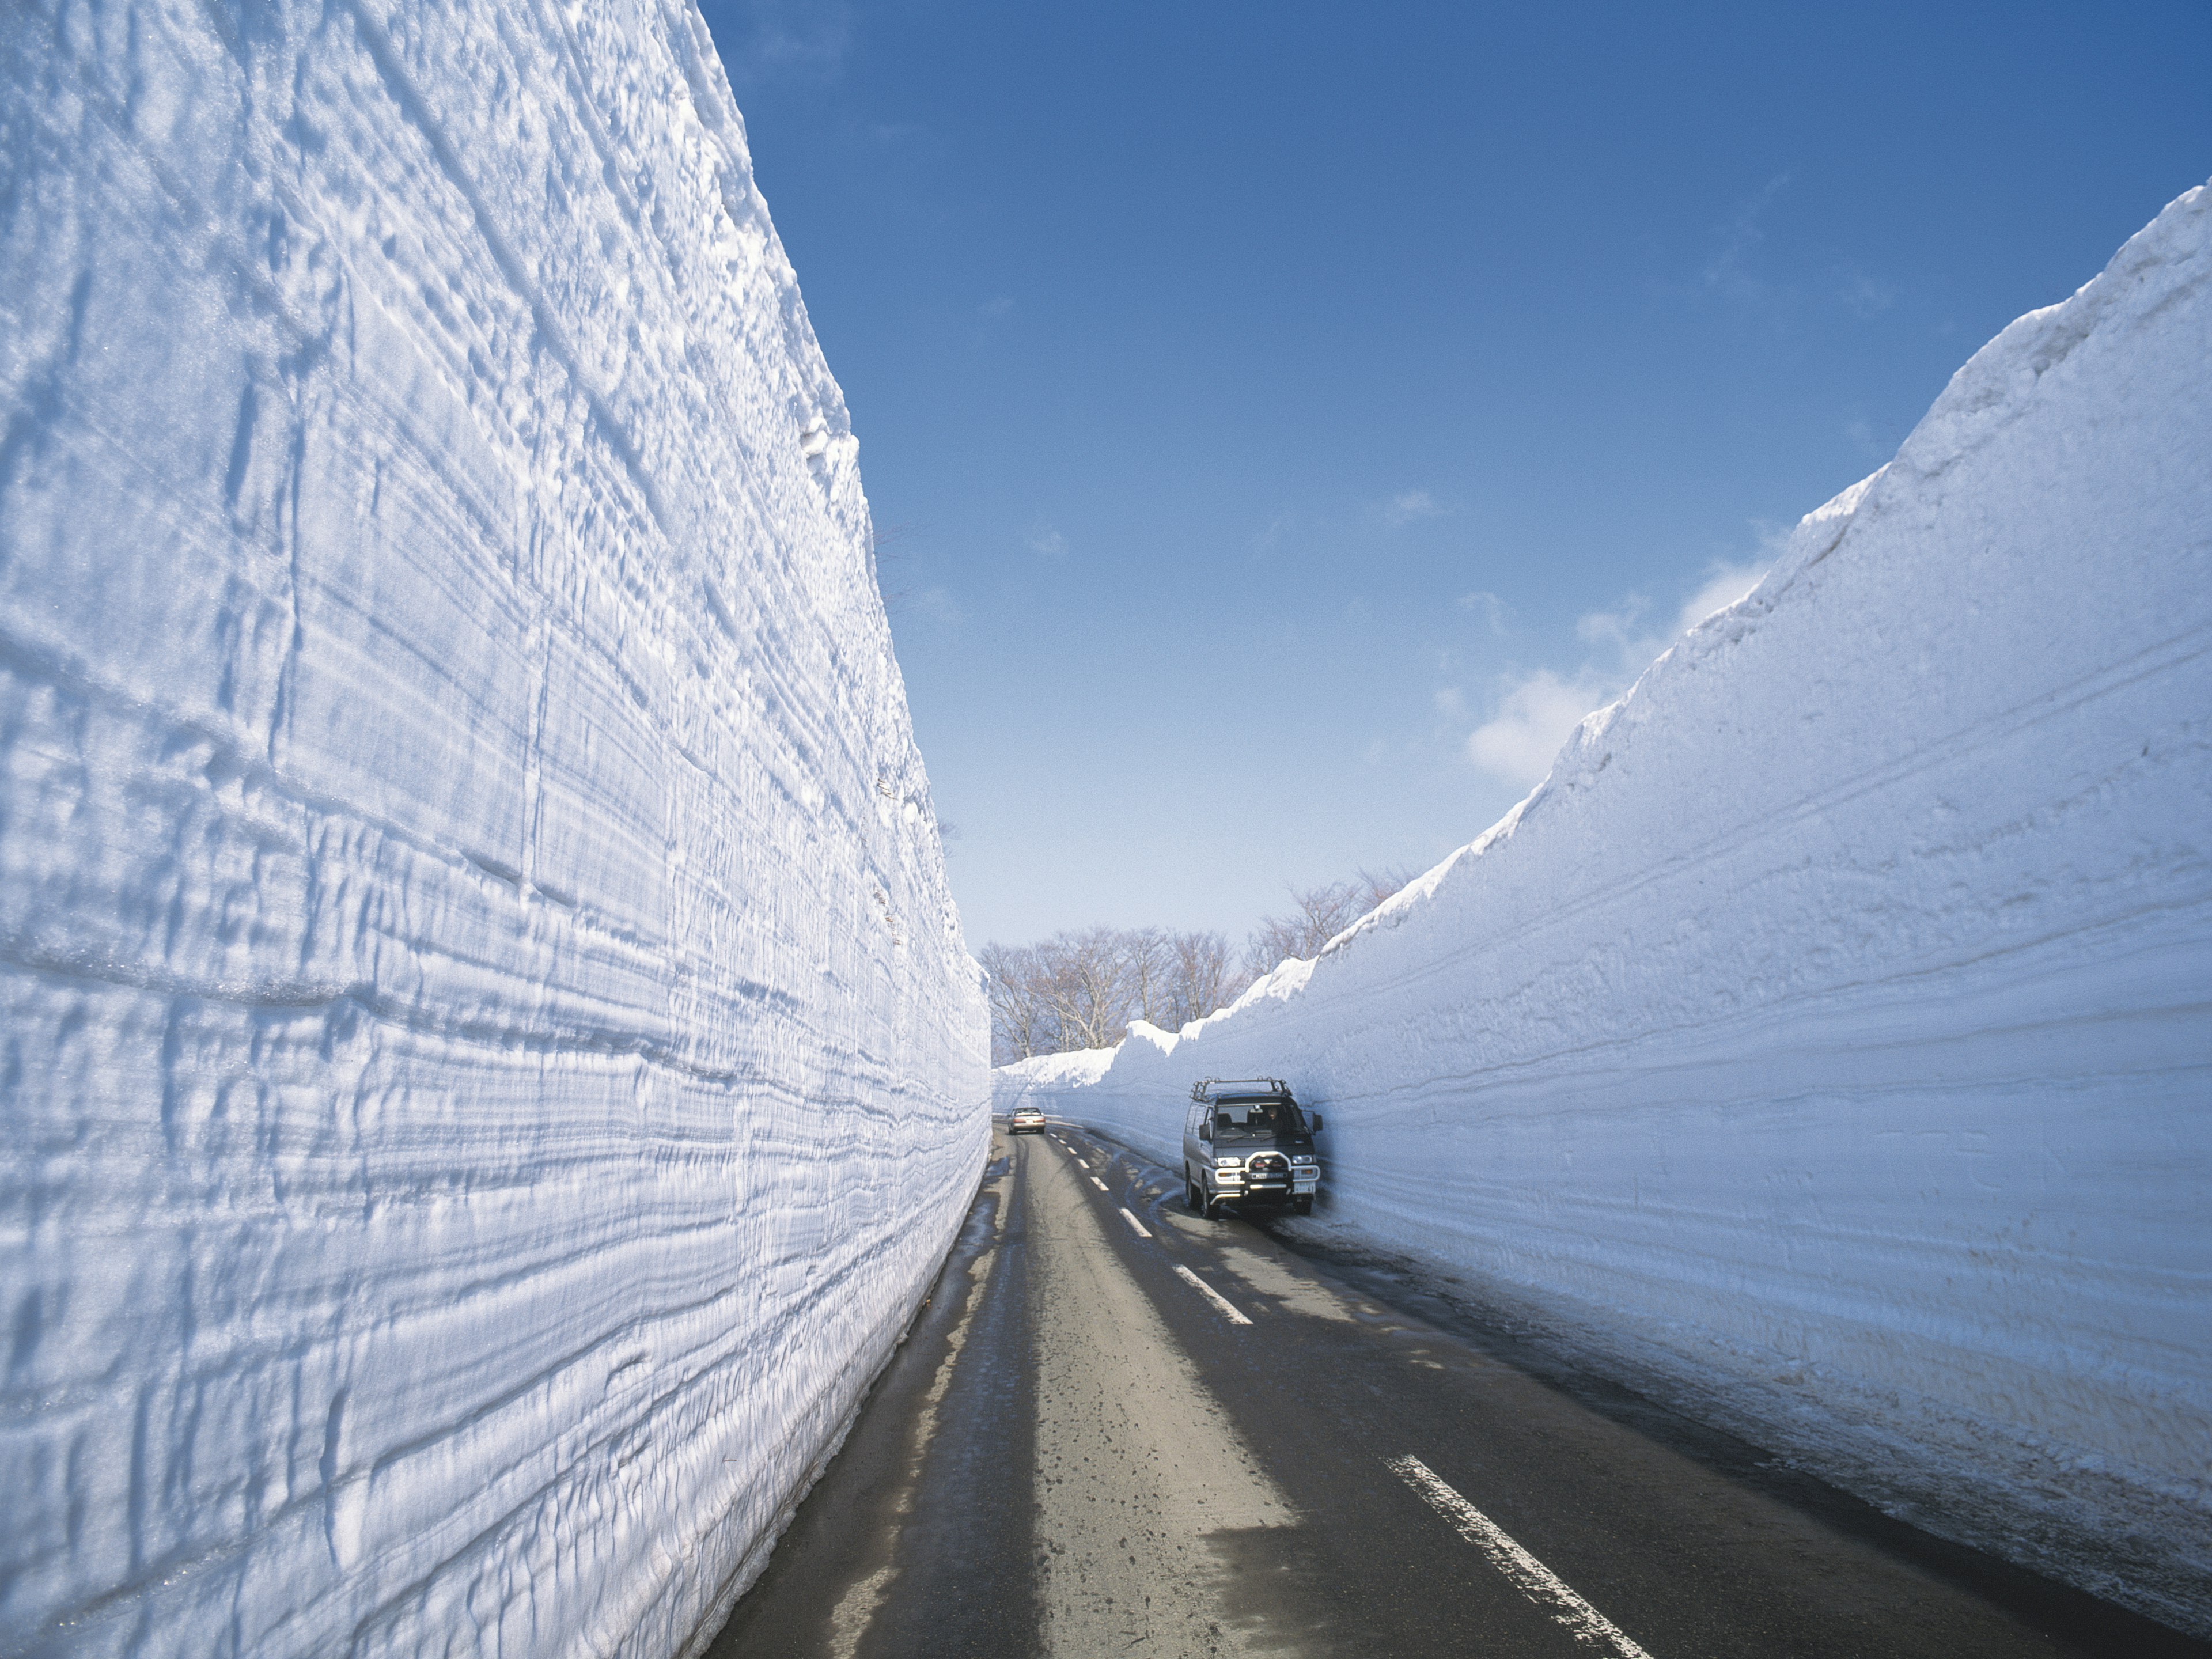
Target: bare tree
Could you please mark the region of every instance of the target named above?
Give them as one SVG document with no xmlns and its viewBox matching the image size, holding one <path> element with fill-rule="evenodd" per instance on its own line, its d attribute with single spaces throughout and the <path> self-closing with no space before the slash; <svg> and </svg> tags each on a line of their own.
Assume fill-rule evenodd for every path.
<svg viewBox="0 0 2212 1659">
<path fill-rule="evenodd" d="M 1423 873 L 1419 868 L 1393 866 L 1375 872 L 1362 867 L 1356 878 L 1364 891 L 1364 906 L 1361 915 L 1368 914 L 1401 891 Z"/>
<path fill-rule="evenodd" d="M 1174 1032 L 1231 1004 L 1257 975 L 1291 956 L 1308 956 L 1403 884 L 1403 874 L 1361 872 L 1358 879 L 1293 893 L 1294 912 L 1266 919 L 1252 938 L 1246 969 L 1239 969 L 1226 937 L 1213 932 L 1173 933 L 1156 927 L 1063 932 L 1032 945 L 986 945 L 979 955 L 988 975 L 994 1064 L 1002 1065 L 1037 1055 L 1112 1046 L 1122 1040 L 1134 1018 Z"/>
<path fill-rule="evenodd" d="M 1226 937 L 1214 931 L 1178 933 L 1173 937 L 1175 996 L 1177 1003 L 1170 1029 L 1178 1030 L 1189 1021 L 1204 1018 L 1228 1006 L 1250 984 L 1250 976 L 1235 969 Z"/>
<path fill-rule="evenodd" d="M 1316 957 L 1328 941 L 1402 889 L 1416 872 L 1391 868 L 1378 872 L 1361 871 L 1355 878 L 1291 891 L 1293 907 L 1288 913 L 1264 917 L 1249 939 L 1247 953 L 1247 969 L 1255 979 L 1290 959 Z"/>
<path fill-rule="evenodd" d="M 1063 1042 L 1069 1049 L 1112 1047 L 1126 1035 L 1130 1011 L 1130 966 L 1119 934 L 1113 928 L 1096 927 L 1079 933 L 1061 933 L 1038 948 L 1048 962 Z"/>
<path fill-rule="evenodd" d="M 1036 951 L 1030 947 L 1010 947 L 994 943 L 984 945 L 979 958 L 988 976 L 988 995 L 992 1021 L 994 1065 L 1059 1051 L 1059 1025 L 1051 1001 L 1044 994 L 1046 979 L 1041 970 Z"/>
<path fill-rule="evenodd" d="M 1157 927 L 1126 931 L 1119 935 L 1128 977 L 1134 1016 L 1170 1031 L 1179 1028 L 1173 992 L 1175 957 L 1172 936 Z"/>
</svg>

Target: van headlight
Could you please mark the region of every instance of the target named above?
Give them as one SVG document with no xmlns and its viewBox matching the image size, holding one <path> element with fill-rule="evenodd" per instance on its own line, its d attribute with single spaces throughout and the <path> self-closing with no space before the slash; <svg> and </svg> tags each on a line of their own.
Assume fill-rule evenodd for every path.
<svg viewBox="0 0 2212 1659">
<path fill-rule="evenodd" d="M 1311 1165 L 1316 1162 L 1316 1156 L 1310 1154 L 1293 1154 L 1289 1161 L 1294 1165 Z"/>
<path fill-rule="evenodd" d="M 1218 1158 L 1215 1161 L 1216 1170 L 1229 1170 L 1241 1169 L 1243 1163 L 1242 1158 L 1236 1156 Z"/>
</svg>

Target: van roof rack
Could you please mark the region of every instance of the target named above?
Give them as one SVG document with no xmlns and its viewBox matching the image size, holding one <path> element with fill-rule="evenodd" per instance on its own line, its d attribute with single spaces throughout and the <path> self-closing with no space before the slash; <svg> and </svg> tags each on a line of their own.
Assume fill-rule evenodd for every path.
<svg viewBox="0 0 2212 1659">
<path fill-rule="evenodd" d="M 1225 1098 L 1289 1096 L 1291 1092 L 1287 1085 L 1280 1079 L 1267 1078 L 1227 1079 L 1207 1078 L 1194 1085 L 1190 1097 L 1194 1102 L 1216 1101 Z"/>
</svg>

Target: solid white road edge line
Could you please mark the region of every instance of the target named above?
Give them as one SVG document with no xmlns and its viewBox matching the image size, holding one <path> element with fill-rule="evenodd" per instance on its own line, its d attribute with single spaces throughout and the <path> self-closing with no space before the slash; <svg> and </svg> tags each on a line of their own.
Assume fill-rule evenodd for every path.
<svg viewBox="0 0 2212 1659">
<path fill-rule="evenodd" d="M 1249 1326 L 1252 1321 L 1188 1267 L 1182 1264 L 1176 1264 L 1175 1270 L 1177 1274 L 1200 1291 L 1234 1324 Z"/>
<path fill-rule="evenodd" d="M 1153 1237 L 1139 1219 L 1125 1206 L 1120 1208 L 1120 1213 L 1139 1236 L 1148 1239 Z"/>
<path fill-rule="evenodd" d="M 1387 1467 L 1407 1484 L 1529 1599 L 1585 1644 L 1601 1647 L 1622 1659 L 1650 1659 L 1650 1656 L 1420 1461 L 1409 1455 L 1387 1461 Z"/>
<path fill-rule="evenodd" d="M 1091 1177 L 1092 1183 L 1098 1190 L 1104 1192 L 1109 1190 L 1106 1183 L 1099 1180 L 1095 1175 Z"/>
</svg>

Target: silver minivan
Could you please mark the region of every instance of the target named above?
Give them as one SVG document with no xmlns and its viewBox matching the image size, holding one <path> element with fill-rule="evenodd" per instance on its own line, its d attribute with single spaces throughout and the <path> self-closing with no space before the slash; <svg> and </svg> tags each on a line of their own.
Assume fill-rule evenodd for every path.
<svg viewBox="0 0 2212 1659">
<path fill-rule="evenodd" d="M 1224 1203 L 1244 1206 L 1287 1206 L 1300 1215 L 1310 1212 L 1322 1174 L 1312 1137 L 1323 1127 L 1320 1115 L 1303 1112 L 1283 1081 L 1269 1079 L 1229 1080 L 1208 1079 L 1194 1085 L 1184 1127 L 1182 1152 L 1189 1207 L 1210 1220 L 1217 1218 Z"/>
</svg>

